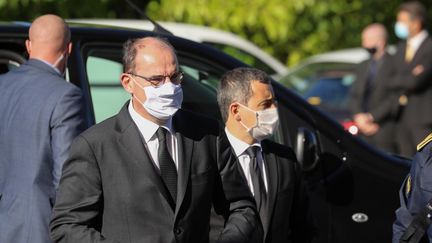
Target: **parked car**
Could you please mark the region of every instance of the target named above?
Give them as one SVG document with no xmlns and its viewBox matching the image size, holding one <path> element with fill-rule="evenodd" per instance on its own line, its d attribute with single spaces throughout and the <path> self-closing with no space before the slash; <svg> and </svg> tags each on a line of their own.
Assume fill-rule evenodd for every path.
<svg viewBox="0 0 432 243">
<path fill-rule="evenodd" d="M 277 79 L 286 74 L 288 70 L 286 66 L 276 59 L 262 50 L 254 44 L 232 33 L 209 27 L 183 23 L 169 22 L 157 22 L 162 26 L 176 36 L 182 37 L 193 41 L 210 45 L 236 58 L 249 65 L 260 69 L 270 74 L 273 78 Z M 154 26 L 149 21 L 145 20 L 115 19 L 69 19 L 68 23 L 81 23 L 102 25 L 122 27 L 146 30 L 153 30 Z"/>
<path fill-rule="evenodd" d="M 358 128 L 352 120 L 352 115 L 348 108 L 348 101 L 351 84 L 355 81 L 355 71 L 358 65 L 369 57 L 368 53 L 361 48 L 353 48 L 337 51 L 324 53 L 310 57 L 293 68 L 286 76 L 282 77 L 279 81 L 286 86 L 306 99 L 311 104 L 328 113 L 342 124 L 344 128 L 354 135 L 358 134 Z"/>
<path fill-rule="evenodd" d="M 359 64 L 369 58 L 367 51 L 362 48 L 351 48 L 341 50 L 328 52 L 312 56 L 303 61 L 295 67 L 291 68 L 287 75 L 279 79 L 280 82 L 303 97 L 311 104 L 333 117 L 340 122 L 347 131 L 354 135 L 358 134 L 358 129 L 356 125 L 352 120 L 352 115 L 348 107 L 349 96 L 350 88 L 356 78 L 355 72 Z M 396 46 L 389 46 L 388 52 L 394 54 L 396 51 Z"/>
<path fill-rule="evenodd" d="M 347 243 L 386 242 L 391 241 L 391 226 L 394 219 L 394 211 L 399 206 L 398 190 L 409 168 L 409 160 L 383 153 L 349 134 L 335 121 L 308 103 L 301 97 L 277 82 L 273 82 L 280 118 L 280 124 L 274 138 L 277 142 L 294 147 L 302 170 L 309 186 L 313 214 L 316 218 L 319 234 L 317 242 Z M 213 118 L 220 119 L 216 98 L 216 87 L 221 76 L 225 71 L 245 65 L 237 60 L 215 49 L 202 44 L 170 35 L 144 31 L 75 26 L 71 28 L 72 34 L 73 49 L 68 63 L 67 80 L 83 90 L 87 125 L 90 126 L 118 112 L 123 103 L 131 97 L 120 86 L 119 75 L 122 71 L 122 43 L 128 39 L 149 36 L 163 36 L 177 49 L 180 67 L 185 72 L 183 108 L 194 111 Z M 0 23 L 0 60 L 9 60 L 6 64 L 0 63 L 5 69 L 17 67 L 7 63 L 23 63 L 27 56 L 25 50 L 25 42 L 29 25 Z M 3 205 L 0 197 L 0 207 L 8 207 Z"/>
</svg>

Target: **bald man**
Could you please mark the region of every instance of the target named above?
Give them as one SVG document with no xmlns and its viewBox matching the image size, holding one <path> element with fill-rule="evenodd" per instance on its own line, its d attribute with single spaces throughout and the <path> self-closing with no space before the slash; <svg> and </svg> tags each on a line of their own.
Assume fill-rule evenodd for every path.
<svg viewBox="0 0 432 243">
<path fill-rule="evenodd" d="M 30 59 L 18 68 L 0 77 L 0 243 L 49 243 L 48 226 L 53 204 L 54 204 L 62 167 L 73 139 L 84 129 L 84 122 L 82 108 L 82 95 L 80 89 L 64 80 L 63 76 L 71 49 L 69 28 L 60 17 L 53 15 L 45 15 L 36 19 L 32 24 L 29 31 L 29 39 L 25 42 Z"/>
<path fill-rule="evenodd" d="M 361 137 L 368 142 L 388 152 L 396 152 L 396 146 L 394 142 L 395 125 L 395 121 L 397 113 L 398 105 L 394 100 L 396 99 L 396 94 L 391 92 L 389 86 L 391 81 L 392 67 L 392 57 L 386 52 L 387 42 L 387 32 L 385 28 L 382 24 L 375 23 L 365 27 L 361 35 L 363 48 L 370 54 L 370 58 L 360 64 L 356 72 L 356 79 L 354 83 L 351 87 L 349 106 L 353 115 L 353 119 L 356 123 L 359 129 Z"/>
<path fill-rule="evenodd" d="M 220 242 L 260 242 L 262 238 L 262 231 L 253 200 L 235 164 L 235 159 L 231 155 L 226 137 L 222 136 L 218 122 L 181 109 L 183 96 L 182 87 L 183 74 L 179 69 L 177 58 L 171 45 L 160 39 L 149 37 L 127 41 L 124 46 L 124 72 L 121 76 L 121 82 L 126 92 L 131 93 L 131 98 L 117 115 L 94 126 L 83 133 L 74 141 L 69 158 L 65 163 L 50 228 L 52 237 L 56 242 L 71 243 L 109 242 L 190 243 L 205 243 L 209 241 L 209 226 L 210 208 L 213 203 L 216 212 L 225 216 L 225 227 L 220 237 Z"/>
</svg>

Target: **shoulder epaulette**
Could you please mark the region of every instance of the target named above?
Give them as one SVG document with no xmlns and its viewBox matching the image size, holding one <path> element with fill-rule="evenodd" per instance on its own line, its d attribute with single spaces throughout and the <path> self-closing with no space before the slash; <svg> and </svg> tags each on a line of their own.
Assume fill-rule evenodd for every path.
<svg viewBox="0 0 432 243">
<path fill-rule="evenodd" d="M 421 142 L 417 145 L 417 151 L 419 151 L 430 142 L 432 141 L 432 133 L 430 134 Z"/>
</svg>

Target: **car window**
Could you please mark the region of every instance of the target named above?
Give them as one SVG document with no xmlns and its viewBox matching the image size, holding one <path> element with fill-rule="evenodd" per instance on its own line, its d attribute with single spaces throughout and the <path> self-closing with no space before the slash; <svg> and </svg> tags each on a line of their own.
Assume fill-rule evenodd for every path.
<svg viewBox="0 0 432 243">
<path fill-rule="evenodd" d="M 281 79 L 280 82 L 307 100 L 311 104 L 317 106 L 322 106 L 331 107 L 334 109 L 346 109 L 348 101 L 350 88 L 355 79 L 354 71 L 356 66 L 355 64 L 343 63 L 313 63 L 297 69 Z"/>
<path fill-rule="evenodd" d="M 130 94 L 124 91 L 124 90 L 120 83 L 120 76 L 122 72 L 122 63 L 106 58 L 95 56 L 100 50 L 94 52 L 90 52 L 86 63 L 87 73 L 89 81 L 92 100 L 95 113 L 95 119 L 97 123 L 116 114 L 125 102 L 130 98 Z"/>
<path fill-rule="evenodd" d="M 212 46 L 224 52 L 229 55 L 234 57 L 248 65 L 264 71 L 268 74 L 273 76 L 277 72 L 265 63 L 263 62 L 257 57 L 250 53 L 238 48 L 232 46 L 226 45 L 219 43 L 208 42 L 204 42 L 204 43 Z"/>
<path fill-rule="evenodd" d="M 2 74 L 12 70 L 18 67 L 23 63 L 25 62 L 25 58 L 19 54 L 13 51 L 0 49 L 0 74 Z"/>
</svg>

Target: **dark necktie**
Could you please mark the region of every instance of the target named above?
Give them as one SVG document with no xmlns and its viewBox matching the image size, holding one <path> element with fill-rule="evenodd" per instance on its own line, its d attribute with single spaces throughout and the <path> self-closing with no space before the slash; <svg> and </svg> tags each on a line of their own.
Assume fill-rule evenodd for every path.
<svg viewBox="0 0 432 243">
<path fill-rule="evenodd" d="M 174 204 L 176 203 L 177 193 L 177 170 L 174 162 L 168 150 L 166 140 L 166 136 L 167 130 L 161 127 L 159 127 L 156 133 L 159 143 L 158 154 L 159 164 L 161 176 L 167 188 L 170 193 L 173 200 Z"/>
<path fill-rule="evenodd" d="M 250 170 L 253 187 L 254 192 L 254 196 L 260 216 L 263 225 L 265 226 L 267 222 L 267 195 L 263 178 L 261 170 L 258 164 L 257 157 L 257 153 L 260 147 L 255 146 L 251 146 L 245 151 L 250 157 L 251 160 L 249 166 L 249 170 Z"/>
</svg>

